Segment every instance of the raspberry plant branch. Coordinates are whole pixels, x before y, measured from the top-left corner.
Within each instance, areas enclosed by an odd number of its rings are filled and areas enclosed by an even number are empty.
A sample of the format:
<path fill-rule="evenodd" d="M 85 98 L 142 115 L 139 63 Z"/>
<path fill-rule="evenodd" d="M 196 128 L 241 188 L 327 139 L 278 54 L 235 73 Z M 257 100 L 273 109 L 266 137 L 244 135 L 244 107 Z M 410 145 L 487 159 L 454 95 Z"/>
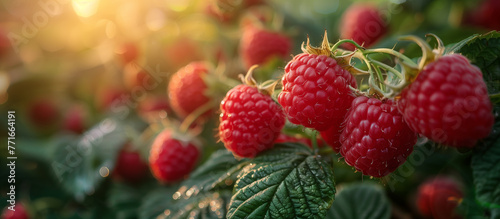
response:
<path fill-rule="evenodd" d="M 190 126 L 202 115 L 215 107 L 218 104 L 214 102 L 216 101 L 210 101 L 199 107 L 185 118 L 181 124 L 179 129 L 181 133 L 187 133 L 187 130 L 188 132 Z"/>

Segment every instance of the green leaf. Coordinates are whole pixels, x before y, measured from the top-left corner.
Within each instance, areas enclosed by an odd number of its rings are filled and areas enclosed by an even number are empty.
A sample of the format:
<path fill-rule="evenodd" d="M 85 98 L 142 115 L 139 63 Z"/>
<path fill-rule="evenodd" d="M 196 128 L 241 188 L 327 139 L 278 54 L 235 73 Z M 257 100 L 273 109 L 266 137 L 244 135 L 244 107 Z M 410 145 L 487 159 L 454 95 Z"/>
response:
<path fill-rule="evenodd" d="M 121 183 L 114 183 L 111 188 L 109 192 L 108 204 L 110 208 L 115 214 L 117 218 L 137 218 L 138 208 L 140 204 L 140 199 L 142 196 L 141 191 L 134 187 Z"/>
<path fill-rule="evenodd" d="M 59 139 L 56 147 L 54 151 L 53 160 L 50 164 L 54 173 L 59 181 L 68 192 L 72 194 L 79 201 L 83 201 L 86 195 L 93 194 L 100 182 L 109 175 L 114 166 L 116 157 L 119 151 L 127 140 L 124 124 L 119 120 L 111 118 L 107 118 L 86 132 L 81 137 L 67 136 Z"/>
<path fill-rule="evenodd" d="M 474 35 L 456 44 L 447 50 L 449 52 L 457 52 L 467 57 L 472 63 L 480 68 L 483 74 L 483 77 L 487 85 L 489 93 L 492 94 L 500 92 L 500 32 L 492 31 L 482 35 Z"/>
<path fill-rule="evenodd" d="M 328 213 L 328 218 L 337 219 L 389 219 L 391 215 L 391 206 L 382 187 L 376 184 L 370 183 L 356 183 L 347 186 L 339 190 L 338 194 L 336 195 L 336 199 Z"/>
<path fill-rule="evenodd" d="M 476 197 L 484 207 L 497 210 L 500 209 L 500 187 L 498 186 L 500 183 L 500 163 L 498 162 L 500 159 L 500 139 L 497 135 L 496 138 L 485 142 L 487 144 L 476 147 L 471 162 L 474 179 L 474 183 L 476 187 Z"/>
<path fill-rule="evenodd" d="M 180 219 L 189 218 L 198 219 L 222 219 L 226 218 L 227 210 L 231 196 L 231 190 L 222 190 L 218 192 L 206 192 L 191 198 L 186 201 L 180 202 L 171 208 L 167 209 L 164 214 L 165 218 Z"/>
<path fill-rule="evenodd" d="M 243 160 L 238 161 L 234 158 L 233 154 L 225 149 L 218 151 L 214 152 L 204 164 L 196 169 L 182 185 L 180 191 L 182 195 L 187 197 L 195 195 L 203 191 L 207 192 L 219 188 L 223 188 L 232 187 L 233 182 L 236 181 L 236 177 L 244 164 L 249 161 Z"/>
<path fill-rule="evenodd" d="M 173 194 L 177 191 L 177 187 L 160 187 L 155 189 L 151 189 L 144 197 L 141 205 L 139 208 L 139 219 L 154 219 L 165 212 L 165 209 L 171 205 L 172 205 L 172 198 Z"/>
<path fill-rule="evenodd" d="M 231 202 L 228 214 L 228 218 L 308 218 L 315 217 L 324 218 L 334 199 L 335 193 L 335 188 L 332 168 L 319 156 L 313 155 L 311 150 L 307 147 L 300 144 L 290 144 L 278 144 L 272 149 L 258 156 L 242 170 L 235 185 L 234 192 Z"/>
<path fill-rule="evenodd" d="M 199 167 L 191 174 L 189 178 L 182 183 L 179 188 L 170 194 L 159 197 L 153 193 L 151 198 L 147 198 L 147 203 L 141 211 L 141 218 L 147 219 L 159 216 L 167 218 L 187 218 L 192 216 L 192 218 L 225 218 L 227 213 L 227 209 L 232 193 L 233 185 L 239 172 L 243 166 L 248 163 L 248 160 L 236 160 L 231 152 L 224 149 L 214 152 L 204 164 Z M 155 205 L 155 203 L 163 203 L 160 205 Z M 148 200 L 153 198 L 153 202 Z"/>

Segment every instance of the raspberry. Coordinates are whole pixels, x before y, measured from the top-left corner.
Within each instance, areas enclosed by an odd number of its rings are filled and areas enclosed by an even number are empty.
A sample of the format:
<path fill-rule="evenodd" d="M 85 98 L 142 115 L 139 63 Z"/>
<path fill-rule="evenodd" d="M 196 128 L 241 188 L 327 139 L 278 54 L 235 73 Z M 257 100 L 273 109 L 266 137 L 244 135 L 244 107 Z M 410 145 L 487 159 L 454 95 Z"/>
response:
<path fill-rule="evenodd" d="M 260 152 L 272 148 L 275 140 L 278 136 L 285 123 L 285 117 L 281 107 L 268 95 L 261 93 L 257 87 L 246 85 L 238 85 L 232 89 L 227 93 L 220 106 L 221 112 L 219 130 L 219 135 L 226 148 L 234 154 L 241 157 L 253 157 Z"/>
<path fill-rule="evenodd" d="M 493 125 L 494 119 L 492 112 L 492 105 L 489 99 L 486 86 L 483 80 L 481 71 L 477 67 L 470 64 L 466 57 L 458 54 L 454 54 L 444 56 L 425 66 L 423 70 L 419 73 L 416 80 L 403 90 L 398 105 L 399 110 L 403 113 L 405 119 L 411 129 L 436 142 L 456 147 L 471 147 L 475 145 L 478 139 L 488 136 L 491 131 Z"/>
<path fill-rule="evenodd" d="M 252 65 L 259 64 L 263 64 L 268 61 L 274 57 L 282 58 L 286 58 L 289 54 L 291 49 L 291 40 L 286 36 L 280 33 L 274 32 L 267 30 L 255 27 L 248 27 L 244 29 L 242 38 L 240 42 L 240 53 L 244 63 L 247 68 L 251 67 Z"/>
<path fill-rule="evenodd" d="M 2 213 L 2 219 L 29 219 L 29 217 L 28 213 L 23 204 L 19 203 L 16 203 L 15 207 L 13 209 L 15 210 L 12 210 L 8 208 L 10 206 L 5 207 Z"/>
<path fill-rule="evenodd" d="M 168 87 L 168 91 L 170 104 L 174 112 L 181 117 L 185 117 L 187 116 L 201 106 L 209 102 L 210 98 L 204 94 L 207 89 L 207 86 L 202 78 L 208 71 L 208 66 L 203 62 L 192 62 L 175 73 L 170 80 Z"/>
<path fill-rule="evenodd" d="M 496 0 L 485 0 L 479 3 L 479 7 L 472 11 L 466 13 L 464 17 L 464 23 L 485 28 L 492 30 L 500 30 L 500 14 L 497 12 L 500 11 L 500 1 Z"/>
<path fill-rule="evenodd" d="M 326 143 L 330 146 L 332 147 L 335 152 L 340 152 L 341 144 L 339 139 L 341 134 L 343 130 L 343 122 L 346 118 L 338 117 L 337 116 L 337 121 L 332 122 L 332 124 L 335 124 L 328 129 L 324 131 L 320 132 L 321 136 Z"/>
<path fill-rule="evenodd" d="M 351 93 L 349 86 L 357 87 L 355 79 L 350 73 L 339 65 L 336 60 L 328 56 L 302 53 L 294 57 L 285 67 L 285 74 L 282 79 L 283 89 L 278 98 L 279 103 L 283 106 L 288 118 L 291 123 L 302 125 L 309 128 L 313 128 L 319 131 L 323 131 L 333 126 L 339 126 L 345 115 L 354 97 L 350 95 Z"/>
<path fill-rule="evenodd" d="M 31 105 L 28 114 L 30 120 L 35 126 L 40 127 L 45 127 L 49 126 L 53 124 L 58 120 L 59 114 L 59 110 L 54 102 L 48 99 L 41 99 L 34 101 Z"/>
<path fill-rule="evenodd" d="M 135 183 L 139 182 L 144 179 L 147 175 L 148 167 L 147 163 L 142 160 L 140 154 L 136 151 L 130 151 L 126 149 L 119 152 L 114 172 L 118 178 L 121 178 L 131 183 Z"/>
<path fill-rule="evenodd" d="M 85 120 L 85 112 L 83 108 L 79 106 L 75 105 L 67 112 L 63 122 L 63 129 L 74 133 L 79 134 L 83 133 L 86 127 Z"/>
<path fill-rule="evenodd" d="M 137 46 L 133 43 L 132 42 L 128 42 L 128 43 L 123 44 L 119 50 L 119 53 L 122 60 L 124 64 L 130 63 L 131 62 L 136 61 L 139 55 L 139 50 Z"/>
<path fill-rule="evenodd" d="M 422 215 L 429 218 L 440 219 L 459 219 L 462 218 L 453 212 L 458 205 L 463 196 L 462 192 L 458 183 L 454 180 L 450 178 L 440 176 L 426 181 L 420 185 L 417 195 L 417 206 L 419 210 Z"/>
<path fill-rule="evenodd" d="M 364 4 L 362 5 L 358 4 L 354 4 L 349 7 L 344 13 L 341 19 L 340 27 L 341 39 L 352 39 L 357 43 L 365 47 L 369 47 L 381 38 L 388 30 L 388 26 L 382 18 L 380 13 L 377 8 L 369 5 Z M 355 50 L 355 45 L 348 43 L 341 45 L 345 48 L 351 50 Z"/>
<path fill-rule="evenodd" d="M 159 96 L 150 96 L 148 97 L 144 100 L 140 102 L 137 108 L 137 111 L 139 115 L 147 121 L 154 121 L 158 119 L 158 117 L 164 117 L 171 112 L 171 108 L 167 97 L 158 95 Z"/>
<path fill-rule="evenodd" d="M 171 68 L 176 69 L 187 65 L 192 62 L 204 60 L 203 51 L 198 43 L 187 36 L 180 36 L 178 39 L 168 44 L 165 49 L 166 62 L 168 63 Z"/>
<path fill-rule="evenodd" d="M 191 171 L 195 166 L 200 155 L 199 149 L 191 141 L 185 140 L 180 140 L 174 137 L 171 130 L 166 129 L 159 134 L 154 141 L 150 152 L 149 161 L 151 170 L 155 178 L 161 182 L 165 183 L 177 181 L 182 179 L 191 172 Z"/>
<path fill-rule="evenodd" d="M 417 140 L 416 134 L 409 129 L 403 118 L 391 100 L 386 100 L 382 101 L 377 99 L 361 96 L 352 101 L 352 106 L 346 119 L 346 126 L 340 137 L 340 142 L 342 143 L 341 154 L 349 165 L 354 167 L 365 175 L 369 175 L 375 177 L 383 177 L 394 171 L 398 167 L 404 163 L 413 150 L 413 146 Z"/>

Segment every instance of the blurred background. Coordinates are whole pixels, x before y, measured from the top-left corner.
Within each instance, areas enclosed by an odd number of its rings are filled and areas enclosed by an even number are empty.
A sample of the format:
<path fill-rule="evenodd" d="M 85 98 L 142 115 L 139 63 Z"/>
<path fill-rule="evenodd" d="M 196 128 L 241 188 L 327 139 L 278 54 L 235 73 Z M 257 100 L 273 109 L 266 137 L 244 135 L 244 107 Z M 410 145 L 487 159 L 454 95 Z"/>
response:
<path fill-rule="evenodd" d="M 353 3 L 372 4 L 379 9 L 388 25 L 388 32 L 371 47 L 404 48 L 407 55 L 419 56 L 419 47 L 397 42 L 397 36 L 412 34 L 422 37 L 428 33 L 435 33 L 447 44 L 455 43 L 475 33 L 486 33 L 492 30 L 500 30 L 500 0 L 393 0 L 363 1 L 317 0 L 312 1 L 290 0 L 127 0 L 0 0 L 0 134 L 3 146 L 7 138 L 7 110 L 15 110 L 16 146 L 16 200 L 24 204 L 32 218 L 154 218 L 161 209 L 161 203 L 154 203 L 151 193 L 167 194 L 172 185 L 161 186 L 147 173 L 141 183 L 126 183 L 112 175 L 119 151 L 130 146 L 138 151 L 142 159 L 146 162 L 150 144 L 147 131 L 152 126 L 164 125 L 163 119 L 182 120 L 171 109 L 168 102 L 167 85 L 171 75 L 191 61 L 205 61 L 216 67 L 223 66 L 225 76 L 235 79 L 238 74 L 246 72 L 249 66 L 242 58 L 240 44 L 246 27 L 256 20 L 264 27 L 287 36 L 292 42 L 289 55 L 261 63 L 262 68 L 257 73 L 257 78 L 263 79 L 279 78 L 285 65 L 293 55 L 301 52 L 300 45 L 309 36 L 312 45 L 319 45 L 326 28 L 330 42 L 336 42 L 340 37 L 339 24 L 344 11 Z M 448 169 L 456 156 L 455 152 L 432 153 L 415 177 L 453 171 Z M 205 139 L 204 160 L 216 149 L 223 148 L 214 135 L 217 119 L 216 115 L 207 124 L 201 135 Z M 1 166 L 0 207 L 5 207 L 10 184 L 5 182 L 9 175 L 6 147 L 2 146 L 0 153 Z M 411 178 L 393 192 L 393 200 L 409 200 L 420 180 Z M 346 167 L 336 172 L 339 182 L 361 180 L 360 175 Z M 413 207 L 407 203 L 400 206 L 401 210 L 415 216 Z M 93 149 L 82 147 L 86 141 L 93 142 Z"/>

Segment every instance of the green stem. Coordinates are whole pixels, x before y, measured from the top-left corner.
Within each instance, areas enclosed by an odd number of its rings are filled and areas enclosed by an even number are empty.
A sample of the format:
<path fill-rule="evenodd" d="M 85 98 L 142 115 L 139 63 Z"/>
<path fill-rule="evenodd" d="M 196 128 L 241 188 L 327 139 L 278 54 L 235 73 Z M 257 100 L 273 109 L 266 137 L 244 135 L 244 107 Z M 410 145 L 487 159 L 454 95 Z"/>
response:
<path fill-rule="evenodd" d="M 381 70 L 380 72 L 380 67 L 377 66 L 372 63 L 369 64 L 373 65 L 376 75 L 376 80 L 377 78 L 379 88 L 385 92 L 386 91 L 385 86 L 384 82 L 383 84 L 384 79 Z"/>
<path fill-rule="evenodd" d="M 403 75 L 395 69 L 392 67 L 379 61 L 375 60 L 374 60 L 370 58 L 370 60 L 374 65 L 390 72 L 396 75 L 398 78 L 403 79 Z"/>
<path fill-rule="evenodd" d="M 354 41 L 349 39 L 344 39 L 340 40 L 332 46 L 330 50 L 333 52 L 333 51 L 337 50 L 340 45 L 344 43 L 351 43 L 355 45 L 355 47 L 361 50 L 362 50 L 366 49 L 364 48 Z"/>
<path fill-rule="evenodd" d="M 493 104 L 497 104 L 500 103 L 500 93 L 495 93 L 497 94 L 491 94 L 489 95 L 490 99 Z"/>
<path fill-rule="evenodd" d="M 319 148 L 317 142 L 317 136 L 318 132 L 315 130 L 313 130 L 312 133 L 312 140 L 311 138 L 313 150 L 315 154 L 317 154 L 319 150 L 317 149 Z"/>
<path fill-rule="evenodd" d="M 406 56 L 394 50 L 386 48 L 379 48 L 375 49 L 370 49 L 363 51 L 364 54 L 377 53 L 384 53 L 392 55 L 402 60 L 412 67 L 418 68 L 417 67 L 418 65 L 409 58 Z"/>
<path fill-rule="evenodd" d="M 186 117 L 180 126 L 179 130 L 180 130 L 181 133 L 187 133 L 188 130 L 191 125 L 202 115 L 206 112 L 212 109 L 215 105 L 216 104 L 212 101 L 209 102 L 199 107 Z"/>

